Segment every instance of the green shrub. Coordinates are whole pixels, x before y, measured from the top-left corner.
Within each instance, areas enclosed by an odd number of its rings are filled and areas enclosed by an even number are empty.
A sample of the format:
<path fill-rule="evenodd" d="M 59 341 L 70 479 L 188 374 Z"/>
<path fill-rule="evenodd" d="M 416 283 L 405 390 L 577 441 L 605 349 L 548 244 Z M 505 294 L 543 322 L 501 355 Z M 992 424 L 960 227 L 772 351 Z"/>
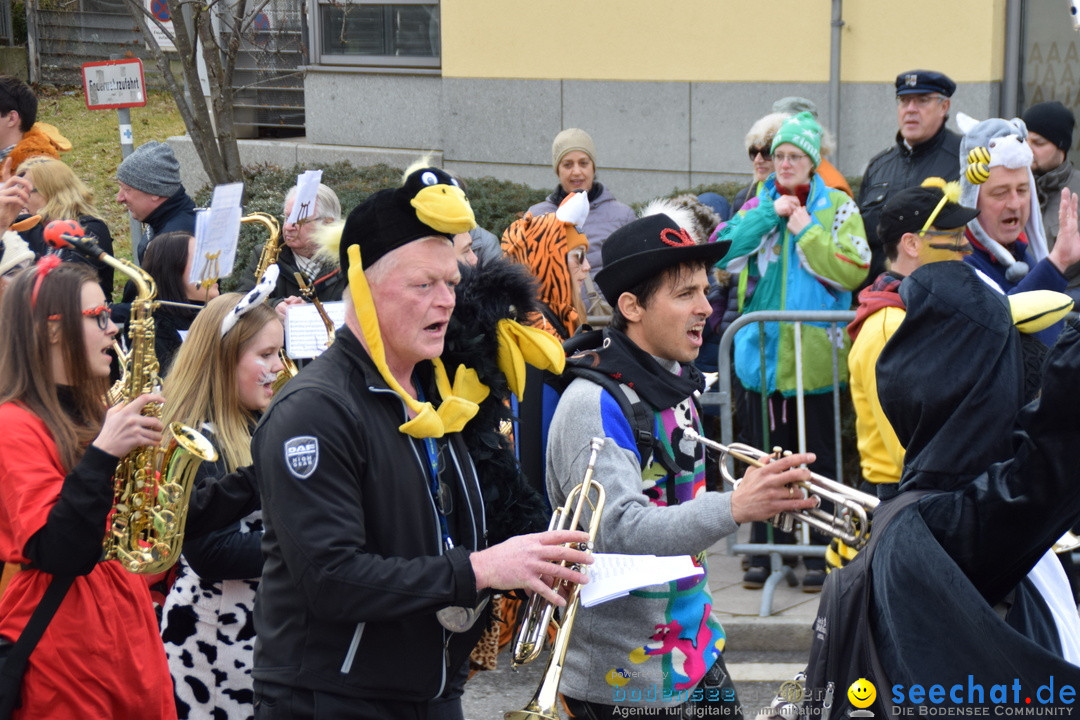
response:
<path fill-rule="evenodd" d="M 537 189 L 524 184 L 487 177 L 463 179 L 478 225 L 500 237 L 506 228 L 530 207 L 541 201 L 550 193 L 550 189 Z M 403 169 L 381 164 L 359 167 L 344 161 L 322 167 L 323 182 L 335 190 L 341 202 L 344 217 L 374 191 L 401 184 Z M 305 170 L 321 168 L 309 165 L 286 168 L 268 164 L 245 167 L 245 213 L 266 212 L 280 219 L 285 192 L 295 183 L 297 175 Z M 240 276 L 257 258 L 257 249 L 267 240 L 265 228 L 257 224 L 246 224 L 242 226 L 237 252 L 237 262 L 233 277 L 222 279 L 222 291 L 235 290 Z M 731 182 L 703 184 L 690 188 L 673 188 L 667 197 L 688 193 L 715 192 L 731 200 L 746 185 L 741 180 Z M 196 203 L 204 208 L 209 205 L 212 188 L 205 188 L 195 195 Z M 641 202 L 632 205 L 637 212 L 647 203 Z"/>

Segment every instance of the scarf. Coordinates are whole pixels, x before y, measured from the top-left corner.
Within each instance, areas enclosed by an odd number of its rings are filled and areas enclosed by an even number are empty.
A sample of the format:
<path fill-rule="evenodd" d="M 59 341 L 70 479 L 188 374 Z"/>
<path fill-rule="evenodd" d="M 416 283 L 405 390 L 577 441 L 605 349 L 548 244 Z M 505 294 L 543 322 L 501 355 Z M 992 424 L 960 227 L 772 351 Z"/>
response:
<path fill-rule="evenodd" d="M 1066 160 L 1056 168 L 1035 177 L 1035 184 L 1040 208 L 1045 209 L 1049 196 L 1065 187 L 1071 175 L 1073 168 L 1072 163 Z"/>
<path fill-rule="evenodd" d="M 548 199 L 558 207 L 568 194 L 566 190 L 559 184 L 555 189 Z M 601 183 L 595 181 L 587 194 L 590 204 L 598 199 L 603 192 L 603 187 Z"/>
<path fill-rule="evenodd" d="M 654 357 L 639 347 L 623 333 L 610 327 L 603 329 L 603 340 L 601 348 L 580 352 L 567 359 L 567 364 L 583 366 L 604 373 L 635 390 L 653 409 L 661 410 L 675 406 L 689 397 L 704 390 L 704 377 L 693 365 L 680 363 L 680 371 L 678 375 L 662 367 Z"/>
<path fill-rule="evenodd" d="M 777 192 L 781 195 L 789 195 L 797 197 L 801 205 L 806 206 L 811 188 L 811 183 L 802 184 L 793 189 L 789 189 L 778 184 L 775 185 Z"/>
<path fill-rule="evenodd" d="M 856 316 L 846 328 L 850 338 L 854 342 L 865 320 L 881 309 L 888 307 L 905 308 L 903 301 L 899 294 L 899 288 L 904 276 L 888 271 L 879 276 L 873 284 L 863 289 L 858 296 L 859 305 L 856 311 Z"/>

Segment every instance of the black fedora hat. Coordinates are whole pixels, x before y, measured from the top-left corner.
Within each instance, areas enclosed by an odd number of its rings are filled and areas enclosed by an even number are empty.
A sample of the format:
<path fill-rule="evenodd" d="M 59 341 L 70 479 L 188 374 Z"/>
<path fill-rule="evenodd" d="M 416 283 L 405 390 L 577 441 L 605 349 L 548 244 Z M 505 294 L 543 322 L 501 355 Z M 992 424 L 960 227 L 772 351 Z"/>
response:
<path fill-rule="evenodd" d="M 699 244 L 668 215 L 661 213 L 644 217 L 615 230 L 604 242 L 601 249 L 603 266 L 596 276 L 596 281 L 607 302 L 614 307 L 622 293 L 630 290 L 646 279 L 670 267 L 689 262 L 700 261 L 712 264 L 725 255 L 731 243 L 723 242 Z"/>

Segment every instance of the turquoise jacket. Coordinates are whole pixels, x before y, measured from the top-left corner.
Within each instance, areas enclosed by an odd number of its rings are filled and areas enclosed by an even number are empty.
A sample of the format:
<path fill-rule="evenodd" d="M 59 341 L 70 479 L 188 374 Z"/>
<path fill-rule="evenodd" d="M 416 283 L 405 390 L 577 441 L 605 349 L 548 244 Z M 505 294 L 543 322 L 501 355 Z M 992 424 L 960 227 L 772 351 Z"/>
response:
<path fill-rule="evenodd" d="M 852 292 L 868 275 L 870 252 L 858 207 L 846 193 L 826 187 L 818 175 L 813 174 L 806 205 L 812 223 L 794 236 L 787 228 L 787 219 L 777 216 L 772 203 L 780 197 L 773 174 L 765 181 L 757 196 L 733 217 L 719 234 L 719 240 L 731 240 L 731 248 L 717 266 L 739 276 L 739 305 L 742 312 L 769 310 L 814 311 L 850 310 Z M 787 397 L 797 394 L 794 324 L 772 322 L 749 325 L 737 331 L 734 342 L 736 374 L 745 388 L 768 395 L 777 391 Z M 804 323 L 801 328 L 803 389 L 806 394 L 822 393 L 833 389 L 833 348 L 837 353 L 840 383 L 847 381 L 847 337 L 842 325 L 833 329 L 826 323 Z M 752 295 L 747 299 L 746 287 L 753 287 Z"/>

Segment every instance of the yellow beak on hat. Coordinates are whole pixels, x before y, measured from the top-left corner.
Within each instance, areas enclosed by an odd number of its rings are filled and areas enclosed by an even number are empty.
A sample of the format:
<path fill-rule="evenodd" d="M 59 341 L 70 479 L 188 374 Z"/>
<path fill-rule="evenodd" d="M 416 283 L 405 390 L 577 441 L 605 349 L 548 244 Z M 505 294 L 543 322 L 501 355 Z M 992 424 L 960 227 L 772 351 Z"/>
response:
<path fill-rule="evenodd" d="M 476 225 L 475 216 L 463 190 L 459 187 L 440 183 L 423 187 L 409 202 L 416 211 L 417 218 L 425 224 L 441 232 L 456 234 L 471 231 Z"/>

